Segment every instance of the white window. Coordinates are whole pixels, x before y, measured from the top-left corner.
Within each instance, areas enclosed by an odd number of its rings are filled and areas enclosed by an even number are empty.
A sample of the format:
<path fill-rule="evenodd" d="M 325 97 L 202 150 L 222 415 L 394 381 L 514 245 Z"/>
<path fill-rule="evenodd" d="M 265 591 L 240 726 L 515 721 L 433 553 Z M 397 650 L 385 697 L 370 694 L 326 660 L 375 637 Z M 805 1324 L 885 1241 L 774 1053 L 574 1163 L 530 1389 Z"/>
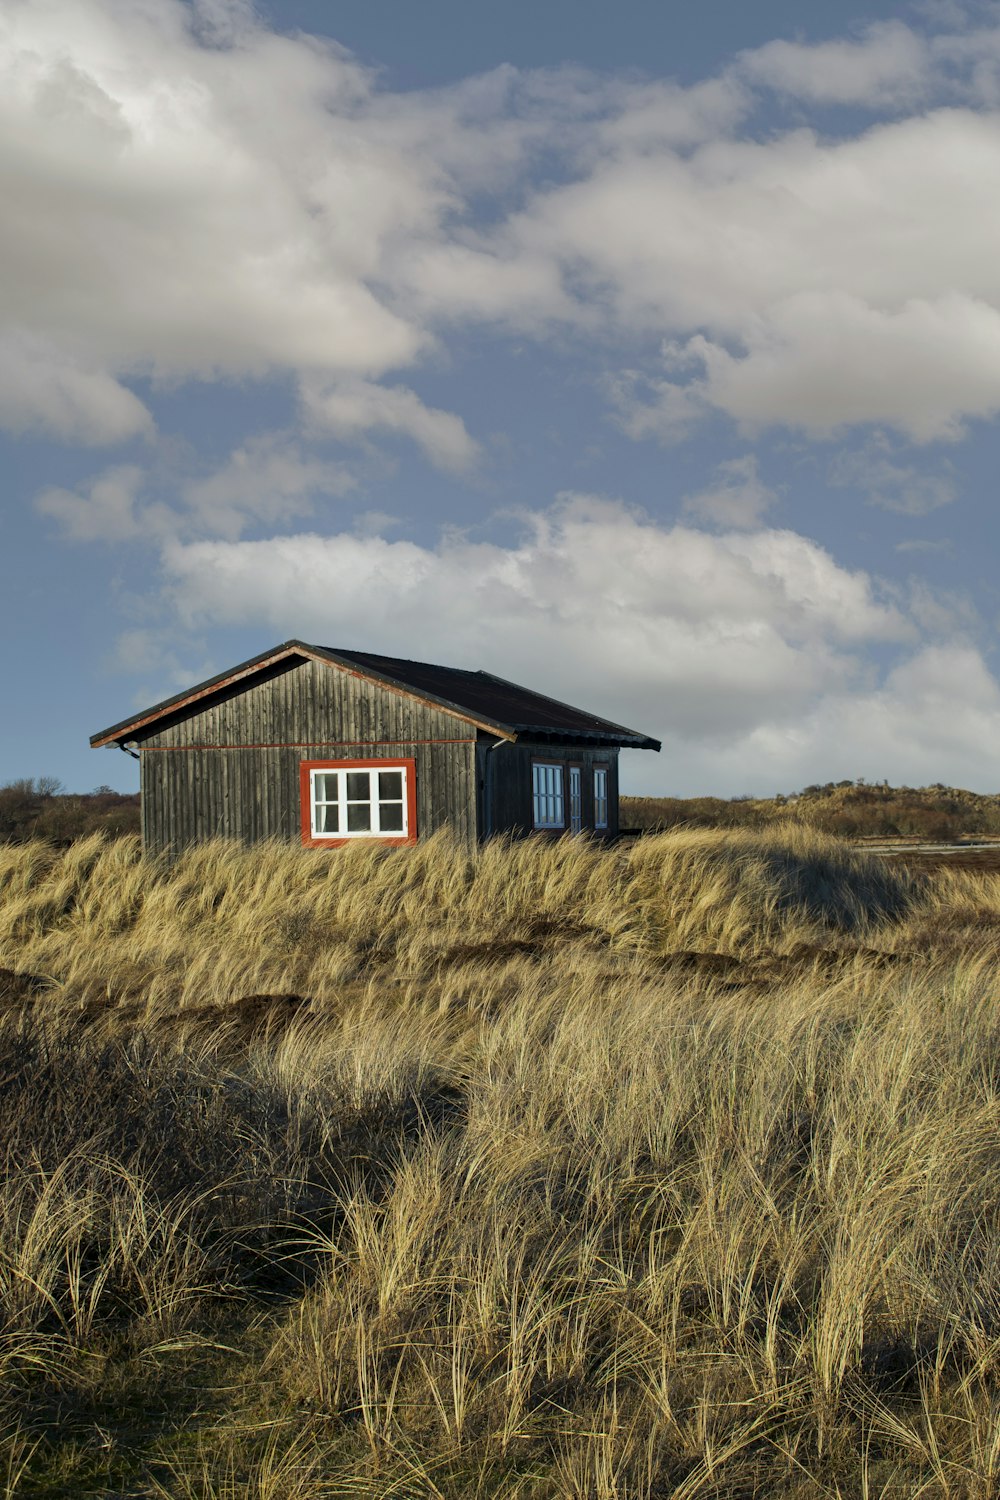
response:
<path fill-rule="evenodd" d="M 582 829 L 582 772 L 580 766 L 569 766 L 569 795 L 570 829 L 573 834 L 580 833 Z"/>
<path fill-rule="evenodd" d="M 564 828 L 563 766 L 557 764 L 535 761 L 533 765 L 533 805 L 534 827 L 538 829 Z"/>
<path fill-rule="evenodd" d="M 604 767 L 599 767 L 594 769 L 594 829 L 606 829 L 608 825 L 608 769 Z"/>
<path fill-rule="evenodd" d="M 408 834 L 408 766 L 381 768 L 375 765 L 369 768 L 313 769 L 310 774 L 311 829 L 313 839 L 346 839 L 381 837 L 406 838 Z"/>

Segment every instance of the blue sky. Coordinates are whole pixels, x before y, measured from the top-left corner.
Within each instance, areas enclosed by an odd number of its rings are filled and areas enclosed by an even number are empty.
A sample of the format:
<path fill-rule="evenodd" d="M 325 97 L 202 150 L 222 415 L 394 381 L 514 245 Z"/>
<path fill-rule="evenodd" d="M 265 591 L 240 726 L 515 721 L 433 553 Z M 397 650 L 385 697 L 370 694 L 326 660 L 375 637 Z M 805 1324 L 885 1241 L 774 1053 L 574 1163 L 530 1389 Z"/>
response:
<path fill-rule="evenodd" d="M 89 733 L 288 637 L 491 669 L 662 737 L 663 754 L 625 756 L 626 789 L 680 794 L 770 792 L 845 777 L 1000 788 L 995 491 L 1000 436 L 1000 9 L 992 3 L 832 8 L 785 2 L 707 7 L 624 3 L 316 0 L 9 0 L 0 17 L 0 457 L 5 475 L 0 583 L 4 701 L 0 778 L 54 774 L 72 788 L 137 785 L 133 761 L 86 746 Z"/>

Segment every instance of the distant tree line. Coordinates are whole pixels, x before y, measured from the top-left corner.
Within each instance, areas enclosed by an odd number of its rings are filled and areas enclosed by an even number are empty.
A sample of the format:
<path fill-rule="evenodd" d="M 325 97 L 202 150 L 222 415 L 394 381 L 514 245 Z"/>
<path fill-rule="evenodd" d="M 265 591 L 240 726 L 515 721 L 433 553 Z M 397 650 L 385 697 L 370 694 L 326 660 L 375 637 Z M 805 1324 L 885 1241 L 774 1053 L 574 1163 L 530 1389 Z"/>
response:
<path fill-rule="evenodd" d="M 761 828 L 790 818 L 831 834 L 847 837 L 909 837 L 944 841 L 968 835 L 1000 835 L 1000 796 L 978 794 L 937 784 L 925 788 L 892 787 L 886 782 L 870 784 L 862 780 L 810 785 L 797 793 L 766 798 L 741 797 L 724 798 L 621 797 L 621 827 L 647 832 L 680 827 Z M 85 794 L 66 793 L 54 777 L 16 779 L 0 787 L 0 843 L 22 843 L 37 836 L 63 847 L 96 831 L 115 836 L 140 832 L 139 794 L 120 794 L 104 784 Z"/>
<path fill-rule="evenodd" d="M 646 831 L 663 830 L 680 826 L 707 827 L 763 827 L 791 818 L 822 831 L 846 837 L 898 837 L 947 841 L 968 835 L 1000 835 L 1000 795 L 978 794 L 937 784 L 922 788 L 894 787 L 885 782 L 871 784 L 861 780 L 809 785 L 800 792 L 768 798 L 739 797 L 731 799 L 707 797 L 686 798 L 622 797 L 621 802 L 621 827 Z"/>
<path fill-rule="evenodd" d="M 104 784 L 85 794 L 66 793 L 57 779 L 49 777 L 15 779 L 0 787 L 0 843 L 22 843 L 34 838 L 44 838 L 57 845 L 66 846 L 80 838 L 99 831 L 112 836 L 140 832 L 139 794 L 120 794 Z"/>

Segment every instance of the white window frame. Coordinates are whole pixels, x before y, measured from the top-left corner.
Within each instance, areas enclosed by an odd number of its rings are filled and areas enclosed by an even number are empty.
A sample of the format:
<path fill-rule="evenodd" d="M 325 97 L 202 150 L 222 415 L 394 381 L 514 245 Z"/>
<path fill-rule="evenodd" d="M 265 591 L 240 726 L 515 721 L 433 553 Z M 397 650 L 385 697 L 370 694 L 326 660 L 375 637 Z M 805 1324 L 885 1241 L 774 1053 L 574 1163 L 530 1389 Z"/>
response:
<path fill-rule="evenodd" d="M 609 767 L 605 766 L 596 766 L 593 770 L 594 818 L 594 830 L 607 830 L 609 826 L 609 784 L 610 780 Z"/>
<path fill-rule="evenodd" d="M 533 828 L 540 831 L 565 829 L 564 764 L 560 762 L 541 760 L 532 760 L 532 784 Z"/>
<path fill-rule="evenodd" d="M 406 840 L 409 836 L 409 766 L 374 762 L 364 766 L 321 766 L 310 770 L 310 812 L 311 836 L 314 840 L 336 842 L 363 839 L 383 839 Z M 379 799 L 376 777 L 382 773 L 398 773 L 401 777 L 401 799 Z M 356 805 L 367 805 L 370 809 L 370 828 L 350 831 L 347 827 L 347 810 L 349 803 Z M 382 830 L 380 823 L 381 817 L 380 805 L 383 801 L 402 808 L 402 827 Z M 347 777 L 352 775 L 366 775 L 369 780 L 369 799 L 347 798 Z M 328 805 L 337 805 L 339 831 L 325 831 L 317 827 L 317 810 Z M 317 798 L 317 779 L 319 777 L 337 776 L 337 799 Z"/>

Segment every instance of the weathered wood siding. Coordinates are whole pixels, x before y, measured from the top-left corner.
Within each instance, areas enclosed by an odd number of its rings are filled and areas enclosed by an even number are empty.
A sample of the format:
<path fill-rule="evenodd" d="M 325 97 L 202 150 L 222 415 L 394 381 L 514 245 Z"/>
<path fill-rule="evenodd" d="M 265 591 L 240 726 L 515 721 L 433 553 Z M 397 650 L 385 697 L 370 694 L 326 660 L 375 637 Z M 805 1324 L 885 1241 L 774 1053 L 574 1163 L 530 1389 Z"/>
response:
<path fill-rule="evenodd" d="M 491 741 L 481 740 L 477 760 L 480 801 L 479 836 L 485 837 L 498 833 L 526 834 L 533 831 L 533 789 L 532 762 L 536 759 L 559 763 L 566 767 L 578 764 L 582 769 L 582 818 L 584 830 L 594 831 L 593 771 L 598 765 L 608 768 L 608 829 L 598 832 L 598 836 L 616 838 L 619 830 L 618 748 L 593 748 L 519 740 L 513 743 L 503 742 L 490 750 Z M 568 772 L 564 771 L 564 792 L 567 826 L 569 819 L 568 794 Z"/>
<path fill-rule="evenodd" d="M 301 761 L 412 756 L 416 763 L 417 835 L 422 838 L 447 823 L 466 842 L 476 838 L 475 729 L 453 715 L 331 666 L 300 657 L 248 685 L 241 681 L 193 712 L 185 711 L 158 723 L 153 734 L 136 736 L 141 756 L 143 838 L 148 851 L 176 851 L 215 835 L 253 842 L 271 837 L 298 842 L 301 831 L 299 773 Z"/>

